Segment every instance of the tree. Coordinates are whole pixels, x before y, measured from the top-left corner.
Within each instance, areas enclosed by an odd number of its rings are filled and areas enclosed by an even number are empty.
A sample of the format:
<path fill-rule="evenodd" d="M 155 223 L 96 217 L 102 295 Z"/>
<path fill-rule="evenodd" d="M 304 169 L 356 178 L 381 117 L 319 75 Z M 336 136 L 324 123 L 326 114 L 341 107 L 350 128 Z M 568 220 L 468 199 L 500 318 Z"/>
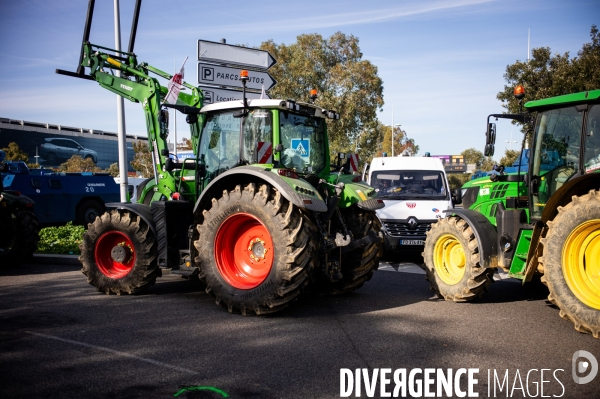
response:
<path fill-rule="evenodd" d="M 490 171 L 492 170 L 494 165 L 498 163 L 490 156 L 486 157 L 484 157 L 480 169 L 484 171 Z"/>
<path fill-rule="evenodd" d="M 108 169 L 107 169 L 104 171 L 108 173 L 113 177 L 118 177 L 120 174 L 118 163 L 114 163 L 110 165 Z"/>
<path fill-rule="evenodd" d="M 408 137 L 407 132 L 398 127 L 394 127 L 394 148 L 393 155 L 397 156 L 407 151 L 411 156 L 417 154 L 419 150 L 419 146 L 415 144 L 414 139 Z M 384 133 L 380 151 L 376 154 L 381 157 L 384 152 L 389 156 L 392 156 L 392 131 L 391 126 L 384 125 L 382 129 Z"/>
<path fill-rule="evenodd" d="M 337 111 L 340 115 L 340 121 L 328 121 L 330 151 L 333 156 L 338 152 L 353 152 L 359 139 L 361 143 L 370 141 L 374 144 L 380 132 L 376 127 L 376 111 L 383 106 L 383 82 L 377 74 L 377 68 L 369 61 L 362 59 L 358 38 L 338 31 L 325 40 L 320 34 L 304 34 L 297 36 L 297 42 L 290 45 L 277 44 L 270 40 L 262 43 L 260 48 L 269 51 L 278 62 L 268 72 L 279 82 L 270 92 L 271 97 L 307 101 L 311 89 L 318 90 L 317 104 L 324 108 Z"/>
<path fill-rule="evenodd" d="M 177 148 L 180 150 L 192 150 L 192 141 L 184 137 L 181 142 L 182 144 Z"/>
<path fill-rule="evenodd" d="M 482 152 L 477 150 L 474 148 L 470 148 L 465 150 L 461 153 L 461 154 L 467 164 L 475 164 L 477 169 L 481 169 L 483 163 L 485 159 L 485 158 Z"/>
<path fill-rule="evenodd" d="M 152 155 L 149 148 L 148 144 L 141 141 L 133 141 L 134 159 L 130 163 L 133 168 L 138 172 L 145 178 L 149 178 L 154 176 L 154 169 L 152 161 Z"/>
<path fill-rule="evenodd" d="M 520 154 L 520 151 L 516 150 L 505 149 L 505 154 L 500 160 L 500 164 L 506 166 L 511 166 L 518 158 Z"/>
<path fill-rule="evenodd" d="M 523 102 L 550 97 L 600 88 L 600 35 L 596 25 L 592 25 L 590 33 L 591 42 L 584 44 L 577 57 L 571 59 L 569 53 L 552 55 L 551 49 L 547 47 L 536 48 L 532 50 L 532 58 L 528 61 L 519 61 L 507 66 L 504 76 L 506 83 L 503 90 L 496 95 L 510 114 L 520 112 L 520 102 L 514 98 L 513 91 L 518 84 L 523 85 L 526 93 Z M 531 133 L 532 126 L 527 125 L 521 130 L 527 134 Z"/>
<path fill-rule="evenodd" d="M 13 142 L 8 143 L 8 147 L 2 148 L 6 154 L 5 161 L 21 161 L 28 162 L 28 154 L 23 152 L 19 147 L 17 143 Z"/>
<path fill-rule="evenodd" d="M 59 166 L 58 170 L 64 172 L 102 172 L 102 169 L 98 167 L 94 164 L 93 160 L 89 158 L 84 159 L 78 155 L 74 155 L 64 163 Z"/>

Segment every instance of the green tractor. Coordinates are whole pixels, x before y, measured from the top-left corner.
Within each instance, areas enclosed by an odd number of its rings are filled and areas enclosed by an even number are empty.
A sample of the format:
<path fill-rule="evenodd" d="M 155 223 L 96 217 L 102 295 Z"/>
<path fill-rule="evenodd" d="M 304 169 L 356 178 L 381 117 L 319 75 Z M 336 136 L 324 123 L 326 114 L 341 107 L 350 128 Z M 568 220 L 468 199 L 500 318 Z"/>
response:
<path fill-rule="evenodd" d="M 534 275 L 541 275 L 541 280 L 549 289 L 548 299 L 560 309 L 560 316 L 573 322 L 576 330 L 600 339 L 600 90 L 583 92 L 528 102 L 524 105 L 527 113 L 489 115 L 487 124 L 485 155 L 493 155 L 496 131 L 490 117 L 511 119 L 534 126 L 528 149 L 523 148 L 522 153 L 528 155 L 528 166 L 523 166 L 515 173 L 504 173 L 504 166 L 495 167 L 497 174 L 473 180 L 464 185 L 458 195 L 462 197 L 463 209 L 453 209 L 448 217 L 437 222 L 428 233 L 423 254 L 427 278 L 433 290 L 441 297 L 449 301 L 464 302 L 481 296 L 492 281 L 495 270 L 501 268 L 514 278 L 529 282 Z M 520 101 L 524 95 L 524 89 L 519 85 L 515 90 L 515 95 Z"/>
<path fill-rule="evenodd" d="M 286 307 L 308 286 L 321 293 L 334 294 L 354 291 L 368 281 L 377 267 L 381 245 L 380 225 L 374 211 L 383 207 L 374 190 L 349 171 L 349 161 L 341 165 L 345 155 L 339 153 L 337 166 L 331 167 L 326 120 L 339 120 L 339 114 L 313 104 L 316 96 L 308 103 L 285 100 L 261 99 L 232 101 L 203 106 L 203 92 L 197 87 L 181 82 L 187 93 L 179 93 L 176 103 L 166 104 L 167 90 L 150 73 L 169 80 L 173 76 L 136 60 L 131 40 L 128 53 L 90 44 L 85 33 L 81 61 L 77 72 L 56 71 L 61 74 L 97 81 L 102 87 L 142 105 L 146 118 L 149 143 L 156 176 L 137 189 L 141 194 L 137 203 L 106 204 L 114 209 L 95 219 L 84 235 L 80 260 L 89 283 L 105 294 L 133 294 L 143 291 L 165 272 L 199 278 L 218 304 L 245 315 L 271 313 Z M 180 161 L 171 158 L 167 147 L 169 108 L 187 115 L 195 157 Z M 88 10 L 87 32 L 92 21 Z"/>

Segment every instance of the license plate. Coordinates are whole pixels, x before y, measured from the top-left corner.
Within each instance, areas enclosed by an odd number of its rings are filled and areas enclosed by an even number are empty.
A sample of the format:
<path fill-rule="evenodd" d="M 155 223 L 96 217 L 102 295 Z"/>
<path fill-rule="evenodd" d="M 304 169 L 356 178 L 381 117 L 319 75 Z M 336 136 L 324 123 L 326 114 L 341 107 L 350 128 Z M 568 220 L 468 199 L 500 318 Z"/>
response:
<path fill-rule="evenodd" d="M 423 245 L 423 240 L 400 240 L 400 245 Z"/>

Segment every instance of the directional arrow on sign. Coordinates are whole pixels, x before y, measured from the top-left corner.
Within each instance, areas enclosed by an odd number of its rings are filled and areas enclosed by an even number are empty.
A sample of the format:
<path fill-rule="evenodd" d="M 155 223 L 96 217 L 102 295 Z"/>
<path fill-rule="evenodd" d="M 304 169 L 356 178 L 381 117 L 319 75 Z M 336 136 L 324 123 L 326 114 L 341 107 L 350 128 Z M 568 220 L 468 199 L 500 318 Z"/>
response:
<path fill-rule="evenodd" d="M 202 40 L 198 40 L 198 61 L 208 61 L 217 62 L 223 64 L 231 64 L 250 67 L 268 69 L 277 62 L 267 51 L 237 46 L 230 45 Z"/>
<path fill-rule="evenodd" d="M 238 88 L 242 88 L 242 82 L 239 78 L 240 70 L 239 68 L 230 67 L 199 62 L 198 65 L 198 83 Z M 248 70 L 248 80 L 245 85 L 249 89 L 261 90 L 263 87 L 267 91 L 277 83 L 266 71 L 258 71 Z"/>
<path fill-rule="evenodd" d="M 204 86 L 200 86 L 203 92 L 204 96 L 204 104 L 212 104 L 218 102 L 229 101 L 242 100 L 243 95 L 242 91 L 224 89 L 220 88 L 216 88 Z M 247 91 L 246 96 L 247 99 L 261 99 L 261 94 Z M 263 95 L 263 99 L 270 99 L 269 95 Z"/>

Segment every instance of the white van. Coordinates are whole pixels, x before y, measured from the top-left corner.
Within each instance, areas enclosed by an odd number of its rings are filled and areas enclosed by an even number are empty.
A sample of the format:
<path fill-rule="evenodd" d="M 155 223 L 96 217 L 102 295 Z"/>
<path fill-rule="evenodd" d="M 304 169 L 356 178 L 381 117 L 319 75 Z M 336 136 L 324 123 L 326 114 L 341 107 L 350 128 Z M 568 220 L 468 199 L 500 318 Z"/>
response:
<path fill-rule="evenodd" d="M 447 215 L 442 211 L 454 208 L 444 167 L 440 159 L 428 157 L 380 157 L 374 158 L 370 164 L 366 166 L 362 178 L 378 191 L 378 198 L 384 199 L 385 207 L 376 211 L 383 227 L 385 251 L 412 250 L 421 250 L 428 231 L 433 223 Z"/>
<path fill-rule="evenodd" d="M 132 202 L 136 202 L 138 197 L 138 186 L 143 182 L 147 180 L 146 178 L 132 177 L 128 177 L 128 190 L 131 203 Z M 115 182 L 120 185 L 120 177 L 114 177 Z"/>

